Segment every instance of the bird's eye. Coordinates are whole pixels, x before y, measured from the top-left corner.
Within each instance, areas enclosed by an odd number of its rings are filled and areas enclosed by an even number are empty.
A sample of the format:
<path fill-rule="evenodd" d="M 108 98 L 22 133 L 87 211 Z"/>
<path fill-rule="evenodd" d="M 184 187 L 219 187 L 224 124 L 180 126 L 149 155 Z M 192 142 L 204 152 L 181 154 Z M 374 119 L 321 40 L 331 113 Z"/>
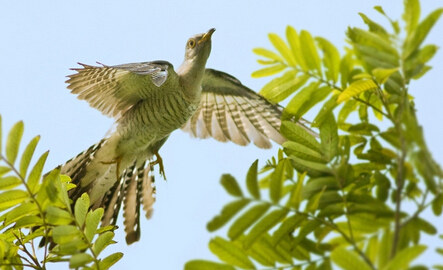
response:
<path fill-rule="evenodd" d="M 190 39 L 188 42 L 188 46 L 191 48 L 194 48 L 196 44 L 195 40 L 194 39 Z"/>

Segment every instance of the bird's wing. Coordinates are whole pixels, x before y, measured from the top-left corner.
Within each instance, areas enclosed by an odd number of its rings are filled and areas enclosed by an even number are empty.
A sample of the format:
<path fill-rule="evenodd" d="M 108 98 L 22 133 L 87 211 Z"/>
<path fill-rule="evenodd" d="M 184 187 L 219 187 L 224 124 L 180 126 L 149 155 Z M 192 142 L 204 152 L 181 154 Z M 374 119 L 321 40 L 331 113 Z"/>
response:
<path fill-rule="evenodd" d="M 172 64 L 164 61 L 156 61 L 152 62 L 134 63 L 129 64 L 110 66 L 105 65 L 99 66 L 94 66 L 78 63 L 83 67 L 71 69 L 78 72 L 67 77 L 68 88 L 73 94 L 77 94 L 79 99 L 86 100 L 92 107 L 97 109 L 107 116 L 116 117 L 126 111 L 139 101 L 148 97 L 162 86 L 168 79 L 172 81 L 178 81 L 177 74 L 174 72 Z"/>
<path fill-rule="evenodd" d="M 225 73 L 211 69 L 206 69 L 202 83 L 202 95 L 200 105 L 195 113 L 182 128 L 184 131 L 188 132 L 193 136 L 201 138 L 213 137 L 217 140 L 222 142 L 231 141 L 240 145 L 247 145 L 251 141 L 257 146 L 261 148 L 271 148 L 270 139 L 280 144 L 286 140 L 279 132 L 281 122 L 280 118 L 282 113 L 280 107 L 272 104 L 263 97 L 243 85 L 235 78 Z M 300 122 L 301 125 L 308 129 Z"/>

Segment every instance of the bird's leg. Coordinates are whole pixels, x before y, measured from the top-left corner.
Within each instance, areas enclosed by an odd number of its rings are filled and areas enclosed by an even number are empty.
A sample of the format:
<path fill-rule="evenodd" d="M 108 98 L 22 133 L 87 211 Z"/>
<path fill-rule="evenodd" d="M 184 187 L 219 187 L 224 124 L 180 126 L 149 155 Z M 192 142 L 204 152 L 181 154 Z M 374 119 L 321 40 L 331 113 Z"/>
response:
<path fill-rule="evenodd" d="M 122 157 L 119 157 L 115 158 L 110 161 L 101 161 L 102 164 L 116 164 L 116 179 L 118 180 L 120 176 L 120 162 L 121 164 Z"/>
<path fill-rule="evenodd" d="M 162 159 L 157 150 L 154 154 L 156 156 L 156 160 L 151 162 L 150 161 L 150 166 L 153 166 L 157 164 L 159 165 L 159 171 L 161 176 L 166 180 L 166 179 L 163 163 Z"/>

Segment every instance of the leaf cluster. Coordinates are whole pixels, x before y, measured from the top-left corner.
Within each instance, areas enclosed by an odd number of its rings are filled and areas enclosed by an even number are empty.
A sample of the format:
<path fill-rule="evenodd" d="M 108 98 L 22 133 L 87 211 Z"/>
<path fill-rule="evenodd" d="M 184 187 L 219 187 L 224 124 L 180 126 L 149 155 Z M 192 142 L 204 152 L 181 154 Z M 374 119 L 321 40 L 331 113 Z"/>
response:
<path fill-rule="evenodd" d="M 108 245 L 116 243 L 113 241 L 115 226 L 97 228 L 103 215 L 102 207 L 91 211 L 88 194 L 84 194 L 76 202 L 72 210 L 72 202 L 68 196 L 68 191 L 75 186 L 70 183 L 70 178 L 60 174 L 59 169 L 55 169 L 42 176 L 44 165 L 49 152 L 43 153 L 31 167 L 31 163 L 40 137 L 36 136 L 27 144 L 20 157 L 19 150 L 24 129 L 23 122 L 19 122 L 14 125 L 7 136 L 4 150 L 2 146 L 2 140 L 1 117 L 0 118 L 0 269 L 21 269 L 25 267 L 37 269 L 46 269 L 46 263 L 64 262 L 69 261 L 69 268 L 84 269 L 107 269 L 115 263 L 122 257 L 122 253 L 114 253 L 100 260 L 99 256 Z M 36 249 L 39 242 L 42 247 L 43 253 Z"/>
<path fill-rule="evenodd" d="M 198 260 L 188 262 L 184 269 L 259 269 L 258 265 L 271 269 L 332 269 L 333 265 L 346 269 L 429 269 L 423 265 L 411 266 L 413 261 L 428 248 L 422 242 L 422 234 L 437 235 L 437 228 L 420 216 L 428 208 L 436 216 L 440 216 L 443 208 L 442 188 L 443 171 L 433 158 L 425 142 L 422 129 L 416 117 L 414 100 L 409 91 L 409 83 L 420 78 L 431 69 L 427 63 L 437 51 L 437 45 L 423 44 L 427 35 L 442 13 L 443 9 L 437 9 L 420 20 L 420 6 L 418 0 L 406 0 L 402 23 L 389 18 L 380 6 L 374 8 L 387 19 L 389 29 L 364 14 L 360 14 L 368 29 L 349 27 L 346 33 L 348 44 L 343 55 L 325 38 L 312 36 L 307 30 L 297 31 L 289 25 L 286 30 L 286 40 L 276 34 L 268 34 L 274 50 L 258 48 L 253 51 L 263 59 L 257 61 L 265 67 L 254 72 L 253 77 L 278 75 L 262 88 L 261 94 L 273 103 L 288 101 L 283 114 L 281 132 L 287 140 L 278 154 L 259 173 L 257 161 L 252 164 L 246 178 L 247 196 L 233 176 L 222 175 L 221 183 L 234 200 L 223 207 L 220 213 L 207 224 L 208 231 L 214 231 L 228 224 L 227 238 L 216 237 L 210 241 L 209 248 L 223 263 Z M 315 106 L 321 108 L 310 126 L 319 130 L 319 136 L 313 135 L 298 123 L 302 116 Z"/>

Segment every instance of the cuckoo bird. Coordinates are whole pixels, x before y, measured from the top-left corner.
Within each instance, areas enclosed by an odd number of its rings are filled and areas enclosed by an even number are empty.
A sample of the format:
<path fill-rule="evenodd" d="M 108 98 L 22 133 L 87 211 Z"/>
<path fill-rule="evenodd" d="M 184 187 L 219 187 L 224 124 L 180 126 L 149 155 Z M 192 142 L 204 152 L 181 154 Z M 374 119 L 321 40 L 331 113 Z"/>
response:
<path fill-rule="evenodd" d="M 171 63 L 164 61 L 156 61 L 109 66 L 99 63 L 99 67 L 78 63 L 82 67 L 73 69 L 76 73 L 68 76 L 68 89 L 80 99 L 88 102 L 90 106 L 115 119 L 114 127 L 105 138 L 66 163 L 61 168 L 61 173 L 69 175 L 76 186 L 69 194 L 73 202 L 85 192 L 89 193 L 92 208 L 103 207 L 105 212 L 101 225 L 115 224 L 122 202 L 127 244 L 139 240 L 140 234 L 139 221 L 141 205 L 147 211 L 146 216 L 150 217 L 154 200 L 153 178 L 149 173 L 153 164 L 159 164 L 160 172 L 164 174 L 162 161 L 158 151 L 173 131 L 180 128 L 195 137 L 203 138 L 212 137 L 219 141 L 231 141 L 240 145 L 246 145 L 252 141 L 259 148 L 271 148 L 270 139 L 280 144 L 286 140 L 279 132 L 281 109 L 253 91 L 243 85 L 235 78 L 225 73 L 204 67 L 211 52 L 211 37 L 215 30 L 211 28 L 208 32 L 191 37 L 186 43 L 184 63 L 175 71 Z M 299 124 L 309 130 L 300 120 Z M 151 161 L 155 155 L 157 160 Z"/>

